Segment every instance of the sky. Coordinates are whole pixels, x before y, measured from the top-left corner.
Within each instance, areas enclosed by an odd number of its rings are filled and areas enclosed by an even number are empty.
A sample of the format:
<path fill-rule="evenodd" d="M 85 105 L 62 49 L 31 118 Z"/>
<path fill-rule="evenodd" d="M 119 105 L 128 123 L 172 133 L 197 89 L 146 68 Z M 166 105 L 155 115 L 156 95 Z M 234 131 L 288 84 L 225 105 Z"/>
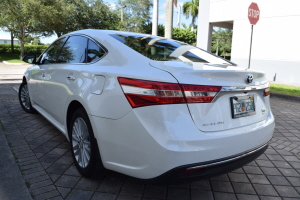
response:
<path fill-rule="evenodd" d="M 164 24 L 165 18 L 166 1 L 164 0 L 159 0 L 159 11 L 158 16 L 159 14 L 159 19 L 158 24 Z M 58 37 L 55 35 L 48 37 L 42 37 L 40 38 L 42 43 L 49 44 L 53 42 Z M 178 27 L 177 23 L 178 21 L 178 8 L 179 6 L 175 7 L 174 6 L 173 23 L 173 27 Z M 188 20 L 182 13 L 182 8 L 181 11 L 181 20 L 180 25 L 182 28 L 182 25 L 181 24 L 184 23 L 188 25 L 191 23 L 191 16 Z M 111 4 L 113 8 L 117 3 L 117 0 L 104 0 L 107 4 Z M 0 31 L 0 38 L 1 36 L 1 35 L 10 36 L 10 33 L 8 32 Z M 184 1 L 182 0 L 178 0 L 178 5 L 181 5 L 181 8 L 184 2 L 188 1 L 189 0 Z M 152 18 L 152 15 L 151 16 Z"/>

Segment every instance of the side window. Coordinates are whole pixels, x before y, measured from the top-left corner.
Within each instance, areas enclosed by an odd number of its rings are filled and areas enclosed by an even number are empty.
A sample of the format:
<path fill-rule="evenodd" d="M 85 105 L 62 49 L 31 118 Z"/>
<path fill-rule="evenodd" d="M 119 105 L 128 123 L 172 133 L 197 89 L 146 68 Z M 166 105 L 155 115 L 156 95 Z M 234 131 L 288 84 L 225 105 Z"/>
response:
<path fill-rule="evenodd" d="M 57 63 L 86 63 L 86 59 L 87 45 L 88 39 L 84 37 L 80 36 L 71 36 L 67 41 L 63 47 L 60 53 L 58 58 Z"/>
<path fill-rule="evenodd" d="M 101 48 L 103 47 L 101 47 L 92 41 L 90 39 L 88 43 L 87 57 L 87 61 L 88 63 L 96 61 L 102 57 L 105 53 L 105 51 Z"/>
<path fill-rule="evenodd" d="M 53 43 L 42 56 L 41 60 L 40 61 L 41 64 L 46 64 L 55 63 L 56 61 L 56 59 L 59 53 L 67 38 L 62 38 Z"/>

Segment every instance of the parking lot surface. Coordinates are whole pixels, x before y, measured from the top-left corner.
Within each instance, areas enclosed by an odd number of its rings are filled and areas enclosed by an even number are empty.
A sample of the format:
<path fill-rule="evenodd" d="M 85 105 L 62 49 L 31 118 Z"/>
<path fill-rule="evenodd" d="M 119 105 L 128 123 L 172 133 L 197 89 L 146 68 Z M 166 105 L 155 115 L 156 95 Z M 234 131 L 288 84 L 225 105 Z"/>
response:
<path fill-rule="evenodd" d="M 111 171 L 100 179 L 94 180 L 84 178 L 77 171 L 72 159 L 68 141 L 58 130 L 39 114 L 28 114 L 22 110 L 17 99 L 17 94 L 13 87 L 19 85 L 14 82 L 10 84 L 0 79 L 0 147 L 1 151 L 0 158 L 0 177 L 1 181 L 0 188 L 0 199 L 81 199 L 96 199 L 105 200 L 116 199 L 120 200 L 157 199 L 177 199 L 184 200 L 188 199 L 219 200 L 259 200 L 300 199 L 300 102 L 271 97 L 272 111 L 276 118 L 276 129 L 272 140 L 266 152 L 254 161 L 243 167 L 230 173 L 220 176 L 205 180 L 182 184 L 175 183 L 170 185 L 149 185 L 137 179 Z"/>

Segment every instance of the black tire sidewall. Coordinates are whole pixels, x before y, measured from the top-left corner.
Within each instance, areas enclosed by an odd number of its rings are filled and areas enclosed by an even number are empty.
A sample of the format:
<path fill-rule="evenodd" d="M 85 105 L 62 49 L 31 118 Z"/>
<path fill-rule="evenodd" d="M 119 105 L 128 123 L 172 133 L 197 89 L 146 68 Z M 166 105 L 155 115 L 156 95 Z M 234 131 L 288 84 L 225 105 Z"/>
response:
<path fill-rule="evenodd" d="M 22 82 L 20 85 L 18 95 L 19 101 L 22 108 L 25 112 L 30 113 L 36 113 L 35 109 L 33 108 L 31 102 L 31 98 L 30 101 L 30 109 L 25 108 L 21 100 L 21 91 L 24 86 L 27 85 L 28 93 L 29 91 L 28 86 L 26 82 Z"/>
<path fill-rule="evenodd" d="M 88 116 L 86 112 L 83 108 L 78 108 L 74 113 L 72 117 L 71 122 L 68 129 L 70 142 L 71 151 L 74 162 L 78 170 L 83 176 L 88 177 L 94 176 L 97 170 L 100 170 L 96 168 L 99 167 L 97 163 L 100 162 L 103 167 L 101 160 L 97 142 L 94 136 L 92 127 Z M 75 121 L 79 117 L 83 119 L 85 122 L 87 126 L 89 132 L 90 144 L 91 144 L 90 151 L 91 152 L 90 156 L 90 160 L 87 166 L 88 167 L 82 168 L 77 162 L 74 153 L 72 143 L 72 133 L 73 125 Z"/>

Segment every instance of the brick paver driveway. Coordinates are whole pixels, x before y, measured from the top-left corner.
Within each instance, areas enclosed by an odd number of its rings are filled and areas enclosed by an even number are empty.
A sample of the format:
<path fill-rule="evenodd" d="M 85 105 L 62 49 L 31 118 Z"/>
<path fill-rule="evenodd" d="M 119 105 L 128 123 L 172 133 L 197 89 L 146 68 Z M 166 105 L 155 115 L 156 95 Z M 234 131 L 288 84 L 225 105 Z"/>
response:
<path fill-rule="evenodd" d="M 255 161 L 233 172 L 217 177 L 186 184 L 160 185 L 151 185 L 145 184 L 139 180 L 114 172 L 110 172 L 99 180 L 90 180 L 82 177 L 77 171 L 73 163 L 68 142 L 63 135 L 39 114 L 28 114 L 23 111 L 16 99 L 0 100 L 0 134 L 5 134 L 7 140 L 28 188 L 34 199 L 110 199 L 126 199 L 130 200 L 141 199 L 199 199 L 208 200 L 213 199 L 228 200 L 240 199 L 250 200 L 260 199 L 264 200 L 291 199 L 300 199 L 300 102 L 271 98 L 273 112 L 276 118 L 276 130 L 271 143 L 267 151 Z"/>

